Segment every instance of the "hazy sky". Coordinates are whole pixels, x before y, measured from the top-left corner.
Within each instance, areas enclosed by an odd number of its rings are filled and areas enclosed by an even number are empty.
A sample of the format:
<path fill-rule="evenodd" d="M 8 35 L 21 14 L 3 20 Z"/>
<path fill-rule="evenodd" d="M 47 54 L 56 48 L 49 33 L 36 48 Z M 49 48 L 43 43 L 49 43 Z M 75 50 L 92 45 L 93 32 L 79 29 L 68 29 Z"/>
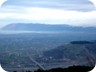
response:
<path fill-rule="evenodd" d="M 6 24 L 13 23 L 37 23 L 54 24 L 66 24 L 80 26 L 96 26 L 96 9 L 94 5 L 91 1 L 87 0 L 7 0 L 2 6 L 0 9 L 0 26 L 2 26 Z"/>

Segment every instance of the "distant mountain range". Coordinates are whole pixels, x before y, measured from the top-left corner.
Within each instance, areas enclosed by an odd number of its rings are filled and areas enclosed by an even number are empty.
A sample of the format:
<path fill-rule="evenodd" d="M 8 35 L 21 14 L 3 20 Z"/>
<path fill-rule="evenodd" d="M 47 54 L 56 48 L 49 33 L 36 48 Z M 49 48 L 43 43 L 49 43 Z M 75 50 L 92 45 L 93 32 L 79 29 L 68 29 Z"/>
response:
<path fill-rule="evenodd" d="M 64 25 L 57 24 L 57 25 L 41 24 L 37 24 L 29 23 L 17 23 L 13 24 L 9 24 L 2 28 L 1 30 L 5 30 L 18 31 L 79 31 L 77 32 L 82 31 L 88 32 L 86 31 L 91 32 L 96 32 L 96 27 L 83 27 L 77 26 L 79 27 L 75 26 L 72 26 L 64 24 Z"/>

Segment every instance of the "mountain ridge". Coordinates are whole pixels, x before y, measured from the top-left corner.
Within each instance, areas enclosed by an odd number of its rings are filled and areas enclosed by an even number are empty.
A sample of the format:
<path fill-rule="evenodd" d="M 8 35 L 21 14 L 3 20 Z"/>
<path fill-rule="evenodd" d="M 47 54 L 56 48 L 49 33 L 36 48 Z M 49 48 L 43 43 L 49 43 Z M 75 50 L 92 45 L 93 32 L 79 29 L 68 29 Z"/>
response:
<path fill-rule="evenodd" d="M 61 25 L 62 24 L 58 25 L 60 24 L 55 25 L 45 24 L 39 24 L 35 23 L 37 24 L 33 23 L 16 23 L 12 24 L 9 24 L 5 26 L 2 28 L 1 29 L 1 30 L 5 30 L 18 31 L 79 31 L 77 32 L 81 31 L 85 32 L 83 31 L 88 32 L 86 31 L 91 32 L 96 32 L 96 27 L 85 27 L 77 26 L 73 26 L 65 24 Z"/>
<path fill-rule="evenodd" d="M 87 41 L 89 42 L 84 44 L 85 40 L 83 43 L 83 40 L 81 45 L 81 41 L 77 41 L 75 43 L 77 42 L 77 44 L 73 44 L 70 42 L 70 43 L 58 46 L 58 47 L 48 51 L 45 51 L 43 55 L 44 55 L 44 57 L 51 61 L 52 59 L 53 61 L 56 60 L 65 61 L 65 64 L 67 62 L 69 66 L 72 65 L 84 65 L 95 66 L 96 58 L 96 42 L 94 41 L 95 42 Z M 80 42 L 80 44 L 78 43 Z"/>

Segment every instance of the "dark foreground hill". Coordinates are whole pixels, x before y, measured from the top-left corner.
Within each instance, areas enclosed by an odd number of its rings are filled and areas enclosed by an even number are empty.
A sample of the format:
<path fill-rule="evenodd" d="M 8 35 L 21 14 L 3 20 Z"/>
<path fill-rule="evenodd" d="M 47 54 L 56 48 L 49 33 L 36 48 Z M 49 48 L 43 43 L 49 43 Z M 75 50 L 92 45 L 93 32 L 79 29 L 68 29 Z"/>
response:
<path fill-rule="evenodd" d="M 82 66 L 70 66 L 72 67 L 64 68 L 56 68 L 48 70 L 40 70 L 40 69 L 34 72 L 87 72 L 92 70 L 93 68 L 94 67 Z M 31 72 L 31 71 L 30 70 L 30 72 Z"/>
<path fill-rule="evenodd" d="M 57 25 L 41 24 L 37 24 L 29 23 L 17 23 L 13 24 L 9 24 L 2 28 L 2 30 L 9 30 L 13 31 L 11 30 L 16 31 L 79 31 L 77 32 L 82 31 L 91 32 L 89 31 L 93 32 L 96 32 L 96 27 L 78 27 L 80 26 L 77 27 L 64 24 L 64 25 L 57 24 Z"/>
<path fill-rule="evenodd" d="M 67 68 L 56 68 L 45 70 L 39 69 L 34 71 L 30 69 L 23 69 L 19 71 L 17 70 L 10 71 L 13 72 L 86 72 L 90 71 L 95 67 L 83 66 L 71 66 Z"/>

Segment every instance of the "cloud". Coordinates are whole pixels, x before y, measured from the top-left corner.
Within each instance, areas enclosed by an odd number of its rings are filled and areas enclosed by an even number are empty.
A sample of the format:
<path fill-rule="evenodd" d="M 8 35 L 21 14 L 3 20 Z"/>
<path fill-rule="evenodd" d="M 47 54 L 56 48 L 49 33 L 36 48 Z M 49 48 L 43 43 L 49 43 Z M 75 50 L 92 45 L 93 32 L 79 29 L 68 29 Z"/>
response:
<path fill-rule="evenodd" d="M 7 1 L 5 5 L 7 6 L 12 5 L 18 6 L 29 7 L 36 7 L 49 8 L 61 9 L 66 10 L 70 10 L 83 11 L 91 11 L 95 9 L 94 5 L 88 0 L 18 0 L 20 1 L 14 0 L 8 0 L 8 3 Z"/>
<path fill-rule="evenodd" d="M 88 0 L 91 1 L 94 5 L 96 8 L 96 0 Z"/>
<path fill-rule="evenodd" d="M 78 26 L 96 26 L 96 11 L 94 8 L 93 10 L 94 6 L 89 0 L 78 0 L 80 1 L 74 0 L 45 0 L 47 1 L 43 0 L 27 0 L 29 1 L 23 0 L 24 1 L 20 0 L 19 2 L 16 0 L 9 0 L 5 3 L 4 4 L 2 8 L 1 7 L 0 16 L 0 23 L 4 23 L 8 24 L 10 21 L 10 23 L 17 22 L 25 22 L 38 23 L 55 24 L 66 24 Z M 85 9 L 90 10 L 85 12 L 83 11 L 85 10 L 87 10 Z M 46 7 L 47 6 L 49 7 Z"/>
<path fill-rule="evenodd" d="M 1 7 L 3 3 L 7 1 L 8 0 L 0 0 L 0 7 Z"/>
<path fill-rule="evenodd" d="M 27 20 L 31 22 L 35 22 L 34 21 L 38 23 L 57 24 L 66 24 L 83 26 L 85 25 L 86 26 L 94 26 L 96 23 L 96 19 L 95 21 L 96 17 L 96 11 L 86 12 L 71 11 L 64 10 L 60 9 L 43 8 L 37 7 L 22 7 L 16 6 L 18 7 L 13 6 L 11 7 L 12 6 L 6 7 L 6 10 L 5 8 L 1 10 L 3 11 L 1 12 L 0 13 L 0 19 L 6 19 L 4 20 L 8 19 L 13 20 L 11 19 L 18 20 L 24 20 L 22 21 Z"/>

